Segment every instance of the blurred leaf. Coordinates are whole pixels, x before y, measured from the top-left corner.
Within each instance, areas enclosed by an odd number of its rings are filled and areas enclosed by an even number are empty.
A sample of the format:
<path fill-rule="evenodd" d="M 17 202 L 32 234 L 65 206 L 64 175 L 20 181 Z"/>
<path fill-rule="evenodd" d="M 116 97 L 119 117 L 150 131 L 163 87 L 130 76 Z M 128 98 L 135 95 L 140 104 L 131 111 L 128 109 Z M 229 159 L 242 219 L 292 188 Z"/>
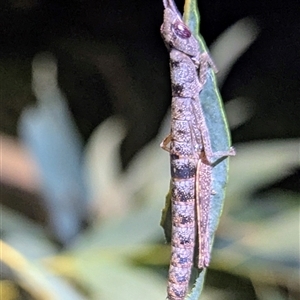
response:
<path fill-rule="evenodd" d="M 246 143 L 241 145 L 237 145 L 236 148 L 238 154 L 232 161 L 229 173 L 230 179 L 227 189 L 227 195 L 231 200 L 225 208 L 229 209 L 231 205 L 235 205 L 235 209 L 240 205 L 244 205 L 241 202 L 247 201 L 252 192 L 259 188 L 278 180 L 291 173 L 296 167 L 300 165 L 300 139 L 292 139 L 290 140 L 276 140 Z M 241 170 L 243 170 L 243 176 L 241 176 Z"/>
<path fill-rule="evenodd" d="M 165 286 L 163 281 L 153 272 L 137 267 L 133 266 L 124 260 L 124 257 L 114 255 L 116 254 L 108 249 L 106 250 L 82 252 L 74 256 L 63 257 L 56 262 L 52 261 L 58 265 L 64 265 L 64 259 L 67 259 L 69 267 L 69 276 L 75 279 L 89 291 L 89 299 L 100 299 L 107 300 L 119 298 L 126 299 L 137 299 L 141 298 L 146 299 L 162 299 L 165 294 Z"/>
<path fill-rule="evenodd" d="M 299 235 L 299 212 L 300 194 L 278 190 L 272 190 L 262 195 L 253 193 L 258 189 L 277 181 L 290 174 L 300 163 L 299 155 L 300 151 L 300 140 L 280 140 L 276 141 L 267 141 L 245 144 L 237 147 L 238 156 L 231 161 L 230 180 L 227 190 L 227 201 L 215 244 L 213 255 L 213 267 L 229 270 L 233 273 L 248 277 L 254 277 L 255 281 L 266 282 L 273 285 L 280 283 L 297 289 L 299 277 L 298 271 L 300 264 L 299 254 L 300 250 Z M 242 177 L 240 170 L 247 170 Z"/>
<path fill-rule="evenodd" d="M 214 62 L 218 68 L 218 72 L 216 76 L 218 80 L 218 85 L 220 89 L 221 89 L 232 67 L 241 56 L 248 50 L 251 45 L 256 39 L 260 31 L 260 30 L 254 19 L 248 17 L 240 20 L 235 23 L 219 35 L 217 39 L 210 47 L 210 52 L 214 58 Z"/>
<path fill-rule="evenodd" d="M 159 226 L 159 218 L 166 187 L 169 182 L 168 155 L 158 147 L 160 137 L 140 152 L 127 173 L 118 175 L 120 182 L 132 181 L 128 190 L 124 183 L 123 190 L 135 205 L 123 216 L 117 218 L 113 215 L 102 222 L 96 222 L 92 227 L 82 234 L 70 246 L 63 259 L 59 256 L 51 258 L 52 265 L 37 263 L 39 271 L 46 275 L 53 268 L 62 278 L 72 278 L 93 299 L 112 299 L 122 277 L 129 279 L 120 283 L 124 297 L 136 297 L 135 291 L 127 290 L 126 286 L 133 286 L 140 276 L 143 282 L 138 284 L 148 290 L 145 286 L 147 282 L 142 278 L 154 277 L 150 284 L 150 289 L 154 288 L 151 284 L 160 286 L 163 296 L 165 281 L 153 272 L 138 268 L 134 265 L 135 258 L 151 250 L 152 244 L 163 236 Z M 288 261 L 296 254 L 297 232 L 297 210 L 295 206 L 299 195 L 283 193 L 268 194 L 263 203 L 250 201 L 252 192 L 261 185 L 255 183 L 252 188 L 248 180 L 240 181 L 238 188 L 228 190 L 227 213 L 223 217 L 213 254 L 212 267 L 229 270 L 234 274 L 254 277 L 255 281 L 273 283 L 280 282 L 295 286 L 297 277 L 297 265 L 282 264 Z M 298 144 L 291 141 L 278 141 L 272 143 L 262 142 L 257 144 L 260 154 L 266 153 L 267 164 L 255 164 L 258 153 L 253 144 L 246 144 L 238 147 L 239 154 L 243 159 L 248 160 L 248 164 L 238 161 L 239 156 L 231 160 L 231 167 L 238 175 L 230 174 L 234 185 L 234 177 L 241 177 L 239 168 L 235 164 L 247 166 L 248 172 L 242 174 L 256 182 L 255 173 L 274 176 L 273 180 L 288 174 L 299 162 L 294 154 Z M 28 257 L 43 257 L 56 251 L 51 244 L 49 250 L 43 248 L 47 242 L 42 228 L 33 224 L 28 221 L 2 210 L 5 237 L 15 236 L 13 245 Z M 157 251 L 153 254 L 158 262 L 168 264 L 168 249 L 163 251 Z M 267 159 L 270 152 L 279 154 L 288 152 L 280 164 L 277 159 Z M 237 191 L 242 191 L 246 196 L 238 201 L 234 200 Z M 197 290 L 202 287 L 201 276 L 196 283 Z M 272 182 L 262 176 L 263 185 Z M 232 207 L 231 200 L 235 201 L 240 205 Z M 114 147 L 113 153 L 117 153 L 118 142 Z M 150 294 L 154 299 L 163 297 Z M 123 201 L 112 197 L 111 201 Z M 278 175 L 269 173 L 269 168 Z M 111 156 L 111 163 L 117 159 Z M 146 177 L 152 184 L 147 185 Z M 154 173 L 155 168 L 162 171 Z M 285 244 L 284 250 L 279 249 Z M 145 178 L 140 180 L 143 173 Z M 246 186 L 245 193 L 242 185 Z M 203 299 L 207 298 L 204 292 Z M 262 220 L 259 216 L 264 216 Z M 226 299 L 231 299 L 229 295 Z"/>
<path fill-rule="evenodd" d="M 119 157 L 118 150 L 122 137 L 117 130 L 120 122 L 117 118 L 112 118 L 104 122 L 95 132 L 92 139 L 87 148 L 87 158 L 90 177 L 96 177 L 92 180 L 97 184 L 95 178 L 99 178 L 101 188 L 98 192 L 100 211 L 107 202 L 110 207 L 110 213 L 95 224 L 76 240 L 69 249 L 82 249 L 93 246 L 97 247 L 116 246 L 136 245 L 156 238 L 163 237 L 158 226 L 162 204 L 162 200 L 169 182 L 169 164 L 168 155 L 159 148 L 160 136 L 137 154 L 125 173 L 119 170 Z M 114 207 L 124 207 L 124 202 L 127 203 L 121 215 L 119 211 L 115 212 L 111 210 Z M 100 147 L 102 155 L 99 157 Z M 107 174 L 109 180 L 105 179 Z M 106 139 L 108 135 L 111 139 Z M 115 156 L 110 154 L 115 152 Z M 104 206 L 103 210 L 107 210 Z"/>
<path fill-rule="evenodd" d="M 12 247 L 19 252 L 24 256 L 29 259 L 37 259 L 56 254 L 57 250 L 56 246 L 48 239 L 47 235 L 43 226 L 36 223 L 32 221 L 20 214 L 0 205 L 1 217 L 1 228 L 3 239 Z"/>
<path fill-rule="evenodd" d="M 60 242 L 64 244 L 70 241 L 79 231 L 82 223 L 87 217 L 87 200 L 88 196 L 83 176 L 82 153 L 82 143 L 67 107 L 65 99 L 57 85 L 57 66 L 54 57 L 44 53 L 39 55 L 34 59 L 32 69 L 33 76 L 32 81 L 33 90 L 38 101 L 38 105 L 25 109 L 20 117 L 19 130 L 22 139 L 38 164 L 42 179 L 42 190 L 46 207 L 49 215 L 50 227 Z"/>
<path fill-rule="evenodd" d="M 118 117 L 113 117 L 108 119 L 104 122 L 96 129 L 87 145 L 86 156 L 89 177 L 92 182 L 92 188 L 94 195 L 95 207 L 93 213 L 98 209 L 101 219 L 110 219 L 122 217 L 133 208 L 147 202 L 151 206 L 159 210 L 161 209 L 161 197 L 164 198 L 166 188 L 169 182 L 169 165 L 168 154 L 159 147 L 160 142 L 167 131 L 164 125 L 161 132 L 158 136 L 135 156 L 125 172 L 120 168 L 120 145 L 124 135 L 124 130 L 122 121 Z"/>
<path fill-rule="evenodd" d="M 261 286 L 258 284 L 255 285 L 255 290 L 258 298 L 256 299 L 263 300 L 285 300 L 286 298 L 280 290 L 279 288 L 277 289 L 274 288 L 269 286 Z M 293 298 L 291 297 L 288 299 L 292 300 Z"/>
<path fill-rule="evenodd" d="M 142 209 L 132 211 L 123 218 L 115 219 L 110 220 L 104 223 L 95 224 L 95 226 L 89 230 L 85 232 L 85 234 L 78 238 L 75 242 L 69 249 L 73 251 L 80 251 L 85 249 L 113 247 L 119 248 L 120 247 L 136 247 L 139 245 L 144 244 L 158 237 L 159 233 L 158 229 L 159 217 L 157 210 L 145 205 Z"/>
<path fill-rule="evenodd" d="M 300 263 L 299 256 L 299 207 L 294 204 L 275 215 L 257 220 L 257 218 L 252 219 L 246 218 L 233 219 L 225 218 L 220 230 L 215 244 L 213 260 L 215 266 L 222 269 L 225 268 L 230 271 L 247 277 L 252 274 L 256 274 L 254 279 L 271 284 L 275 284 L 279 282 L 289 284 L 287 285 L 297 287 L 299 277 L 298 272 Z M 274 194 L 273 201 L 283 202 L 294 197 L 295 200 L 300 201 L 300 195 Z M 256 211 L 260 211 L 260 206 L 258 203 L 255 207 Z M 245 206 L 244 210 L 248 210 Z"/>
<path fill-rule="evenodd" d="M 2 280 L 1 279 L 0 284 L 1 297 L 5 297 L 5 300 L 14 300 L 19 298 L 20 297 L 19 292 L 16 286 L 12 281 L 6 280 Z"/>
<path fill-rule="evenodd" d="M 119 182 L 122 173 L 119 152 L 120 144 L 125 136 L 126 130 L 124 122 L 120 118 L 112 117 L 106 120 L 94 130 L 86 146 L 85 153 L 85 158 L 87 169 L 87 175 L 89 184 L 91 191 L 92 205 L 95 211 L 92 211 L 93 215 L 97 214 L 101 219 L 122 214 L 126 214 L 128 211 L 128 203 L 127 194 L 122 193 Z M 122 197 L 122 201 L 116 201 L 117 199 Z"/>
<path fill-rule="evenodd" d="M 34 299 L 49 300 L 81 300 L 86 299 L 77 292 L 65 281 L 61 278 L 55 277 L 44 268 L 42 264 L 33 262 L 28 260 L 21 254 L 4 242 L 0 240 L 0 247 L 2 252 L 1 261 L 12 270 L 17 279 L 17 283 L 29 293 Z"/>

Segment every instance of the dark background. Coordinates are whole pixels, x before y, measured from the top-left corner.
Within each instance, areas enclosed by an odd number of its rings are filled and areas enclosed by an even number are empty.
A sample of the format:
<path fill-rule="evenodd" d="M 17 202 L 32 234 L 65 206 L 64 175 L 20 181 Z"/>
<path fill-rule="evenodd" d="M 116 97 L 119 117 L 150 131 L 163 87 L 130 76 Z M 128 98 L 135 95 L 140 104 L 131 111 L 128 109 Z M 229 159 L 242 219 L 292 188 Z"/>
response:
<path fill-rule="evenodd" d="M 59 82 L 68 99 L 70 107 L 82 135 L 86 141 L 94 128 L 109 115 L 122 114 L 131 128 L 123 146 L 122 156 L 125 165 L 139 148 L 154 137 L 170 103 L 170 90 L 168 82 L 168 54 L 159 35 L 163 7 L 160 0 L 150 1 L 8 1 L 1 4 L 0 20 L 1 60 L 4 62 L 1 83 L 3 91 L 10 88 L 10 64 L 24 81 L 22 87 L 14 86 L 14 93 L 2 98 L 1 105 L 1 130 L 9 134 L 16 134 L 16 123 L 21 110 L 29 101 L 35 101 L 20 89 L 30 87 L 31 60 L 37 52 L 45 50 L 53 52 L 58 59 L 59 69 Z M 227 78 L 222 91 L 224 102 L 238 96 L 251 97 L 256 103 L 252 120 L 232 132 L 233 143 L 249 140 L 290 137 L 299 137 L 300 89 L 299 85 L 300 71 L 300 23 L 299 18 L 300 6 L 297 0 L 284 1 L 203 1 L 199 3 L 202 16 L 201 31 L 208 45 L 213 41 L 228 27 L 243 17 L 251 17 L 257 22 L 261 32 L 257 40 L 237 62 Z M 108 54 L 112 51 L 121 57 L 117 66 L 109 62 Z M 121 72 L 127 79 L 113 84 L 114 74 Z M 183 7 L 183 1 L 178 1 L 178 7 Z M 100 52 L 102 59 L 97 61 Z M 112 76 L 108 75 L 111 70 Z"/>

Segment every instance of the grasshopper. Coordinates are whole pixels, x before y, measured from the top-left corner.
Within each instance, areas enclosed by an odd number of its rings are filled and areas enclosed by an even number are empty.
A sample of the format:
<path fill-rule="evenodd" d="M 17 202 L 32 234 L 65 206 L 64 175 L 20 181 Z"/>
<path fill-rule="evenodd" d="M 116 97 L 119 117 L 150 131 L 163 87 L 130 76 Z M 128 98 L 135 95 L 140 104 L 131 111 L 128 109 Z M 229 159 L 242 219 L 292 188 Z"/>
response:
<path fill-rule="evenodd" d="M 171 111 L 171 133 L 161 142 L 161 147 L 170 153 L 171 169 L 171 182 L 170 186 L 172 223 L 171 252 L 171 258 L 167 292 L 169 300 L 182 300 L 186 296 L 192 268 L 195 256 L 198 269 L 208 268 L 210 260 L 211 239 L 209 232 L 209 213 L 212 190 L 212 169 L 217 162 L 229 156 L 235 155 L 234 149 L 230 148 L 226 151 L 213 151 L 209 132 L 199 97 L 206 82 L 208 68 L 216 69 L 208 53 L 201 53 L 198 42 L 189 28 L 185 25 L 179 12 L 173 0 L 163 0 L 164 8 L 164 19 L 160 31 L 166 46 L 170 54 L 170 67 L 172 98 Z"/>

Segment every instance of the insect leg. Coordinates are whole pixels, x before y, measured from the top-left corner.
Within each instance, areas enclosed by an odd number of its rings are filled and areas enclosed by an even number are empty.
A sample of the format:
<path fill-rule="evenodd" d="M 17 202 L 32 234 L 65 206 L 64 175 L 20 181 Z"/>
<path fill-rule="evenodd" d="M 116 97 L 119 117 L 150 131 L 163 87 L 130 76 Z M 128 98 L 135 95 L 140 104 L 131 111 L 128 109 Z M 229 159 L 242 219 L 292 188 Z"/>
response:
<path fill-rule="evenodd" d="M 212 167 L 209 163 L 205 158 L 204 152 L 203 151 L 197 165 L 196 178 L 196 214 L 197 222 L 198 250 L 198 268 L 200 269 L 208 267 L 210 260 L 210 247 L 209 218 L 210 201 L 211 197 L 212 173 Z"/>
<path fill-rule="evenodd" d="M 203 86 L 205 84 L 209 67 L 211 67 L 216 74 L 218 71 L 218 70 L 212 59 L 208 53 L 206 52 L 202 53 L 201 53 L 199 57 L 199 78 L 200 84 Z"/>
<path fill-rule="evenodd" d="M 209 130 L 207 126 L 205 117 L 201 104 L 201 100 L 198 99 L 192 103 L 194 115 L 197 116 L 194 118 L 195 126 L 199 128 L 199 134 L 196 133 L 195 135 L 198 145 L 201 145 L 201 148 L 198 149 L 199 153 L 204 150 L 206 160 L 212 165 L 217 161 L 220 159 L 225 158 L 228 156 L 233 156 L 235 155 L 235 151 L 233 147 L 231 147 L 227 150 L 223 151 L 213 151 L 211 144 Z M 201 98 L 201 93 L 200 96 Z"/>
<path fill-rule="evenodd" d="M 168 152 L 170 152 L 170 147 L 169 145 L 172 140 L 172 137 L 170 133 L 165 139 L 161 142 L 160 147 L 164 150 Z"/>

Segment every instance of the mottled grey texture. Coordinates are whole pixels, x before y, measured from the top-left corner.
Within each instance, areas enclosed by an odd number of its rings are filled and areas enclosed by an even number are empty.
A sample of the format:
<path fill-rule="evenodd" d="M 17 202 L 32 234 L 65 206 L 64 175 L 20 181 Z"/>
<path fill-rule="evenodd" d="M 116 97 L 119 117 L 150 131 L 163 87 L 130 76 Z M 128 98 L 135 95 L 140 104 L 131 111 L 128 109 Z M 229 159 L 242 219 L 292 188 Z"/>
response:
<path fill-rule="evenodd" d="M 164 0 L 164 21 L 161 27 L 161 33 L 167 47 L 170 51 L 170 68 L 172 92 L 171 119 L 171 134 L 162 142 L 162 147 L 170 152 L 171 162 L 171 176 L 172 238 L 171 243 L 172 249 L 167 292 L 169 300 L 183 300 L 187 293 L 193 263 L 195 244 L 199 245 L 195 255 L 198 260 L 198 269 L 208 268 L 210 257 L 209 210 L 212 191 L 212 164 L 221 158 L 234 154 L 233 150 L 222 152 L 213 152 L 208 129 L 199 99 L 199 95 L 206 81 L 207 69 L 213 65 L 208 53 L 200 53 L 198 43 L 187 26 L 183 22 L 173 0 Z"/>

